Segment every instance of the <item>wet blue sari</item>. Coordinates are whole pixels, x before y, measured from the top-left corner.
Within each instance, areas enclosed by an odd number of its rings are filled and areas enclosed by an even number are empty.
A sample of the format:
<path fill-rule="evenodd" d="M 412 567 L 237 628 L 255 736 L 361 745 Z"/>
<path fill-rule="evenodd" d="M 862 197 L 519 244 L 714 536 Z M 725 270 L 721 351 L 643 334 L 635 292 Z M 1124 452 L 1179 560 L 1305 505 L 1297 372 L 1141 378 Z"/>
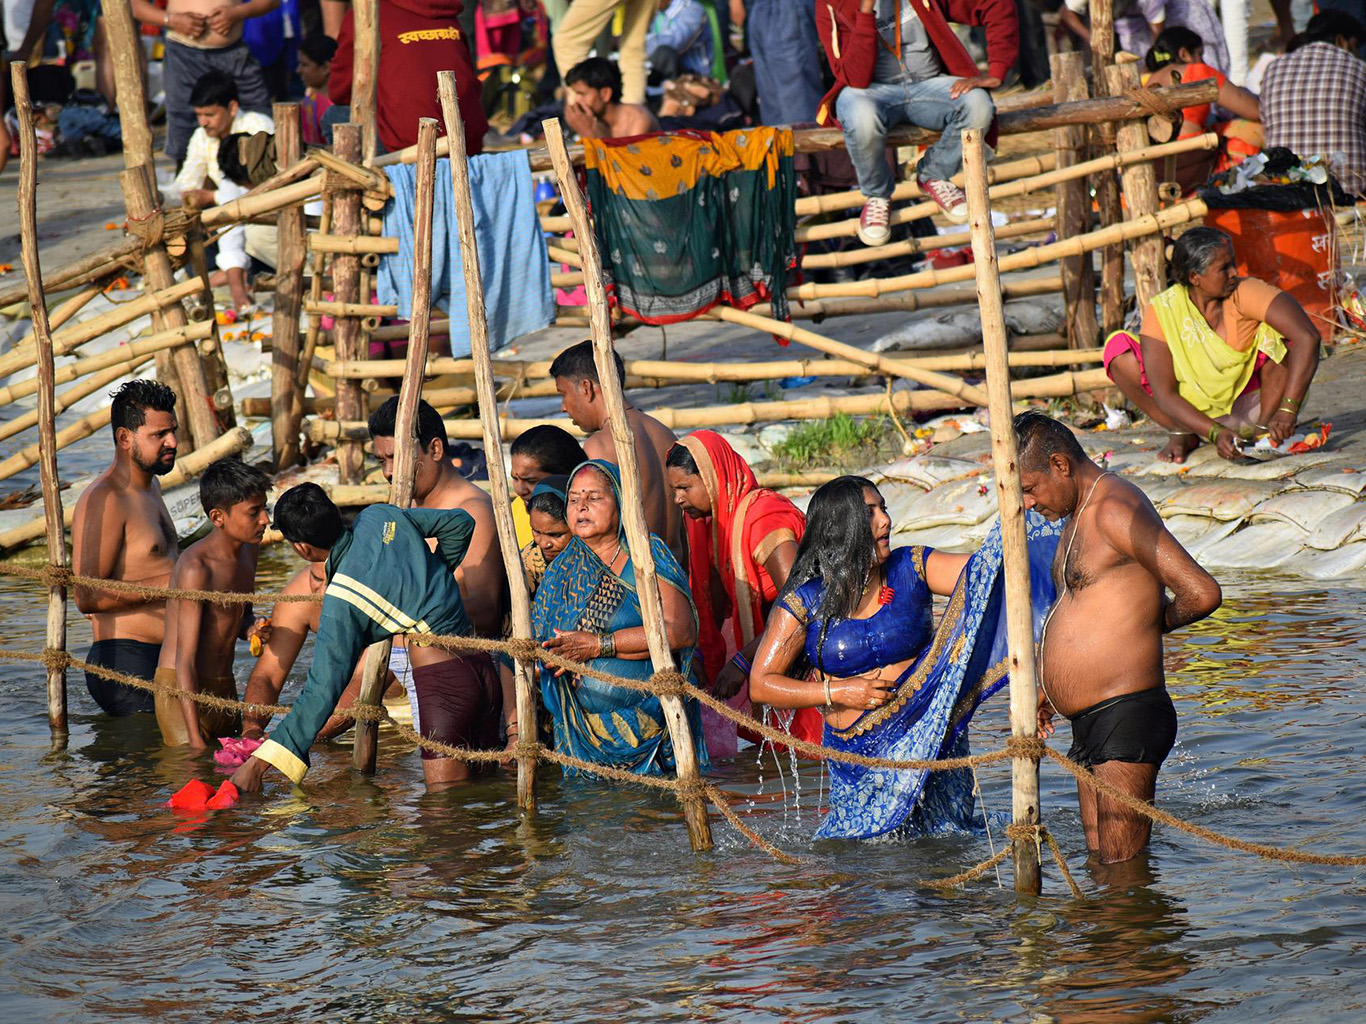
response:
<path fill-rule="evenodd" d="M 659 697 L 567 673 L 557 679 L 549 667 L 541 665 L 541 695 L 552 717 L 556 749 L 580 758 L 642 774 L 658 775 L 675 768 L 674 752 Z M 603 633 L 643 625 L 632 562 L 628 560 L 620 574 L 615 573 L 577 536 L 551 563 L 538 589 L 532 607 L 533 634 L 538 643 L 552 637 L 555 629 Z M 660 584 L 673 586 L 691 601 L 686 574 L 662 540 L 651 535 L 651 550 Z M 588 664 L 604 673 L 644 681 L 654 673 L 650 659 L 595 658 Z M 699 703 L 694 699 L 683 700 L 700 768 L 709 767 L 702 735 Z M 697 685 L 700 660 L 692 646 L 673 652 L 680 672 Z M 593 466 L 608 476 L 620 504 L 619 467 L 603 460 L 592 460 L 575 469 L 570 480 L 584 467 Z"/>
<path fill-rule="evenodd" d="M 964 567 L 937 631 L 924 628 L 925 647 L 897 682 L 893 698 L 883 707 L 866 712 L 845 730 L 825 726 L 824 743 L 831 748 L 879 758 L 909 760 L 966 756 L 969 752 L 967 727 L 978 705 L 1008 683 L 1008 658 L 1000 522 Z M 830 783 L 829 812 L 817 832 L 817 838 L 871 838 L 897 830 L 921 833 L 974 826 L 973 780 L 970 768 L 933 772 L 880 770 L 829 761 Z M 1029 512 L 1027 528 L 1035 641 L 1055 596 L 1051 569 L 1062 526 Z M 898 587 L 893 611 L 898 632 L 905 633 L 907 622 L 928 624 L 932 597 L 923 580 L 923 548 L 919 550 L 919 584 Z M 820 591 L 819 581 L 811 581 L 799 591 L 806 609 L 815 609 Z M 864 670 L 840 671 L 839 666 L 826 664 L 832 675 L 847 676 Z M 808 641 L 820 623 L 807 623 Z"/>

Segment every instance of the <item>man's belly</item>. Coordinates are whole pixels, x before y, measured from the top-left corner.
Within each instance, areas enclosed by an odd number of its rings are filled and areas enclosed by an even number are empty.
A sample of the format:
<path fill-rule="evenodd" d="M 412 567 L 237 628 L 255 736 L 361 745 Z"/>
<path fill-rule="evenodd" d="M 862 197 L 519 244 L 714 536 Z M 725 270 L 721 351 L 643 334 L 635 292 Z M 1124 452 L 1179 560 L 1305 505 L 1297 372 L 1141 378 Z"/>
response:
<path fill-rule="evenodd" d="M 1114 601 L 1097 587 L 1069 594 L 1062 599 L 1048 623 L 1038 667 L 1044 689 L 1055 710 L 1068 718 L 1112 697 L 1162 685 L 1163 675 L 1161 632 L 1154 614 L 1135 608 L 1135 602 Z"/>
<path fill-rule="evenodd" d="M 223 35 L 216 32 L 206 22 L 204 32 L 196 38 L 188 38 L 178 33 L 168 31 L 168 36 L 171 40 L 190 46 L 204 48 L 217 48 L 227 46 L 241 39 L 243 32 L 243 22 L 236 23 L 229 34 Z M 223 5 L 222 0 L 169 0 L 168 13 L 186 13 L 199 14 L 207 18 L 215 10 Z"/>
<path fill-rule="evenodd" d="M 153 644 L 163 644 L 165 629 L 165 616 L 164 607 L 153 610 L 142 609 L 120 612 L 97 613 L 91 617 L 93 637 L 95 641 L 118 639 L 135 640 Z"/>

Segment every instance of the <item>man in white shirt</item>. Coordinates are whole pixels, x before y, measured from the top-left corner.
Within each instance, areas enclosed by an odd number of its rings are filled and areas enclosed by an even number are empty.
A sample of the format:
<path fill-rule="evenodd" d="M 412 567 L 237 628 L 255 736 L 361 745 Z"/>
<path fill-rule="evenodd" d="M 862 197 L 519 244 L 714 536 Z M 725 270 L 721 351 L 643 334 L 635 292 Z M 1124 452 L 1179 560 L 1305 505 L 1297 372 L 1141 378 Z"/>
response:
<path fill-rule="evenodd" d="M 268 115 L 239 109 L 235 80 L 223 72 L 210 71 L 197 81 L 191 93 L 190 102 L 199 126 L 191 135 L 185 159 L 175 180 L 167 190 L 167 203 L 177 203 L 185 196 L 194 196 L 200 208 L 220 205 L 243 195 L 247 190 L 227 179 L 219 168 L 218 151 L 221 140 L 234 133 L 273 132 L 273 121 Z M 252 306 L 246 273 L 250 266 L 245 228 L 238 226 L 227 232 L 218 242 L 217 268 L 225 273 L 234 306 L 240 311 Z"/>

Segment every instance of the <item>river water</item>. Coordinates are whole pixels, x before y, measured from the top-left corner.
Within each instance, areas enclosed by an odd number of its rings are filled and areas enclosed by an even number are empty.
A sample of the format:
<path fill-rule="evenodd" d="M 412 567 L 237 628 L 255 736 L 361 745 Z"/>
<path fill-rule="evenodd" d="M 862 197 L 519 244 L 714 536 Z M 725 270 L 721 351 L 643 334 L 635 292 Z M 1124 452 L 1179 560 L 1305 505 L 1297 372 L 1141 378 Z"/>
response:
<path fill-rule="evenodd" d="M 72 674 L 70 746 L 50 753 L 40 668 L 6 663 L 0 690 L 8 713 L 0 753 L 0 1021 L 401 1020 L 598 1021 L 1360 1021 L 1366 1013 L 1366 871 L 1285 865 L 1221 851 L 1159 826 L 1147 861 L 1111 874 L 1086 867 L 1074 795 L 1059 770 L 1044 763 L 1043 806 L 1086 895 L 1074 902 L 1050 863 L 1042 899 L 1020 900 L 989 876 L 948 895 L 920 885 L 923 876 L 948 875 L 990 854 L 986 836 L 865 844 L 811 843 L 821 788 L 817 771 L 803 770 L 798 809 L 790 767 L 746 760 L 719 773 L 729 789 L 789 792 L 789 800 L 741 808 L 752 825 L 803 860 L 799 868 L 775 864 L 715 818 L 716 851 L 694 856 L 670 798 L 544 773 L 539 818 L 519 821 L 510 775 L 427 796 L 414 752 L 382 732 L 380 773 L 370 782 L 350 772 L 347 745 L 316 753 L 306 795 L 282 791 L 204 820 L 177 818 L 160 804 L 191 775 L 217 780 L 208 765 L 162 749 L 151 716 L 115 722 L 97 718 L 80 676 Z M 1178 815 L 1242 837 L 1340 852 L 1366 853 L 1361 807 L 1366 619 L 1362 592 L 1252 576 L 1227 580 L 1225 608 L 1169 642 L 1170 685 L 1182 720 L 1178 745 L 1160 781 L 1159 803 Z M 0 579 L 6 649 L 39 649 L 45 600 L 20 581 Z M 1002 696 L 983 708 L 974 727 L 975 750 L 999 747 L 1007 704 Z M 1008 769 L 995 765 L 981 773 L 988 810 L 1009 808 Z M 291 568 L 280 551 L 267 557 L 261 588 L 278 586 Z M 89 629 L 75 616 L 71 649 L 83 654 Z"/>

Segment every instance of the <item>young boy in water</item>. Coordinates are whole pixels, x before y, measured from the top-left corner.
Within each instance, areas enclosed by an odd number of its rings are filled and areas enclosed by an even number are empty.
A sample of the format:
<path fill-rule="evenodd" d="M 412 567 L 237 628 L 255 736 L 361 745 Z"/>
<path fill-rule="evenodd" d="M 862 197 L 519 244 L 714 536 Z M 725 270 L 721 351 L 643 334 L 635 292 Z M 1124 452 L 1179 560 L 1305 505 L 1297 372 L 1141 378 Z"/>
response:
<path fill-rule="evenodd" d="M 253 591 L 262 537 L 269 522 L 265 503 L 271 483 L 265 473 L 233 457 L 213 462 L 200 480 L 200 501 L 213 526 L 210 534 L 187 549 L 176 563 L 169 582 L 170 588 L 242 593 Z M 237 639 L 268 638 L 268 620 L 253 621 L 251 605 L 221 605 L 191 600 L 168 600 L 166 635 L 154 681 L 191 693 L 205 693 L 236 700 L 237 694 L 232 668 Z M 241 718 L 236 712 L 200 706 L 196 702 L 159 693 L 155 697 L 156 717 L 166 744 L 202 749 L 218 737 L 239 735 Z"/>

